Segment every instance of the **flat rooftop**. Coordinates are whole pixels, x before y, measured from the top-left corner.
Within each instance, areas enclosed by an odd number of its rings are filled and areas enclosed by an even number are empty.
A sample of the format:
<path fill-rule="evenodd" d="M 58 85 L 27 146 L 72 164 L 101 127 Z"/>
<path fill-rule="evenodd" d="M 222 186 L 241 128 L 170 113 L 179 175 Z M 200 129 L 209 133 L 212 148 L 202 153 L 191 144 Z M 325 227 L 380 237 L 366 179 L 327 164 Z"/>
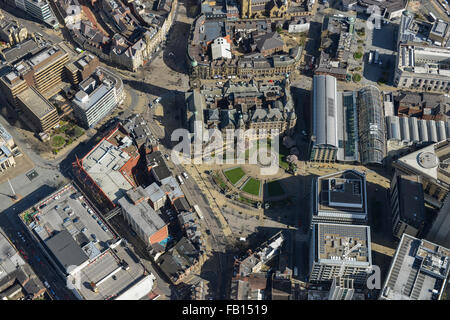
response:
<path fill-rule="evenodd" d="M 29 59 L 29 64 L 37 70 L 38 70 L 45 67 L 46 65 L 50 63 L 54 63 L 54 59 L 65 54 L 66 54 L 62 49 L 56 46 L 52 46 L 43 50 Z M 44 65 L 40 65 L 44 62 L 48 62 Z"/>
<path fill-rule="evenodd" d="M 30 53 L 33 53 L 39 50 L 39 45 L 35 40 L 31 39 L 28 39 L 10 48 L 8 48 L 2 51 L 2 55 L 3 55 L 6 62 L 9 63 L 13 63 L 19 59 Z"/>
<path fill-rule="evenodd" d="M 51 113 L 56 111 L 56 108 L 51 104 L 38 92 L 33 87 L 29 87 L 24 91 L 17 95 L 17 98 L 24 103 L 27 107 L 36 117 L 40 119 Z"/>
<path fill-rule="evenodd" d="M 85 111 L 87 111 L 97 103 L 101 99 L 112 90 L 114 89 L 114 85 L 112 81 L 108 79 L 105 79 L 102 81 L 95 80 L 91 77 L 84 80 L 83 82 L 86 83 L 89 81 L 93 83 L 94 87 L 92 91 L 81 90 L 76 93 L 74 98 L 73 103 Z"/>
<path fill-rule="evenodd" d="M 425 215 L 424 196 L 423 187 L 421 182 L 420 177 L 413 175 L 414 176 L 399 175 L 397 179 L 399 199 L 399 207 L 401 220 L 406 222 L 410 225 L 416 228 L 420 228 L 421 224 L 425 221 L 426 217 Z"/>
<path fill-rule="evenodd" d="M 150 235 L 155 233 L 166 225 L 161 218 L 145 199 L 148 196 L 142 187 L 139 187 L 135 190 L 129 190 L 126 196 L 120 199 L 119 198 L 119 203 L 126 212 L 133 217 L 134 222 L 140 226 L 143 230 L 145 234 Z M 135 196 L 144 198 L 140 203 L 138 198 L 135 205 L 133 195 L 137 193 L 140 194 Z"/>
<path fill-rule="evenodd" d="M 449 273 L 450 265 L 450 250 L 425 240 L 421 240 L 403 233 L 402 238 L 392 261 L 390 269 L 380 298 L 390 300 L 436 300 L 440 299 L 442 293 Z"/>
<path fill-rule="evenodd" d="M 124 243 L 123 239 L 116 245 L 97 258 L 81 270 L 81 288 L 77 291 L 87 300 L 108 300 L 121 295 L 145 278 L 144 269 L 135 255 Z M 95 283 L 98 290 L 96 294 L 90 284 L 91 282 Z M 123 259 L 130 269 L 126 270 L 121 266 Z M 152 288 L 147 291 L 150 292 Z"/>
<path fill-rule="evenodd" d="M 36 204 L 37 213 L 35 217 L 34 225 L 31 226 L 36 233 L 46 245 L 59 262 L 64 269 L 71 265 L 80 265 L 85 261 L 94 257 L 107 249 L 109 244 L 115 237 L 108 227 L 84 199 L 84 198 L 73 185 L 69 184 L 56 192 L 44 200 Z"/>
<path fill-rule="evenodd" d="M 398 67 L 404 71 L 420 74 L 431 74 L 437 76 L 450 76 L 450 65 L 449 61 L 450 57 L 450 48 L 430 47 L 417 44 L 400 44 L 399 51 Z"/>
<path fill-rule="evenodd" d="M 10 274 L 17 270 L 17 266 L 22 266 L 26 264 L 21 256 L 11 244 L 9 240 L 4 236 L 0 228 L 0 268 L 3 272 L 0 273 L 0 282 Z"/>
<path fill-rule="evenodd" d="M 319 214 L 322 212 L 328 212 L 343 213 L 348 212 L 363 215 L 367 215 L 366 182 L 365 174 L 354 170 L 346 170 L 317 178 L 317 201 Z"/>
<path fill-rule="evenodd" d="M 132 143 L 131 138 L 116 129 L 112 134 L 103 140 L 93 149 L 87 154 L 83 160 L 83 167 L 86 171 L 102 190 L 109 199 L 115 204 L 119 198 L 124 196 L 126 192 L 134 187 L 132 177 L 128 174 L 131 169 L 135 159 L 139 156 L 138 152 Z"/>
<path fill-rule="evenodd" d="M 448 214 L 450 211 L 450 198 L 448 195 L 434 222 L 430 231 L 427 236 L 427 240 L 429 240 L 440 245 L 450 248 L 450 214 Z"/>
<path fill-rule="evenodd" d="M 448 189 L 450 186 L 450 139 L 449 139 L 433 144 L 399 158 L 396 162 L 396 166 L 401 168 L 404 167 L 409 171 L 428 178 Z"/>
<path fill-rule="evenodd" d="M 366 226 L 352 225 L 346 225 L 322 223 L 314 224 L 315 232 L 315 260 L 321 263 L 334 264 L 341 265 L 345 259 L 346 266 L 371 266 L 371 250 L 370 227 Z"/>
<path fill-rule="evenodd" d="M 184 196 L 184 194 L 180 187 L 180 186 L 177 181 L 172 175 L 168 177 L 161 180 L 161 189 L 165 192 L 172 203 L 177 199 Z"/>

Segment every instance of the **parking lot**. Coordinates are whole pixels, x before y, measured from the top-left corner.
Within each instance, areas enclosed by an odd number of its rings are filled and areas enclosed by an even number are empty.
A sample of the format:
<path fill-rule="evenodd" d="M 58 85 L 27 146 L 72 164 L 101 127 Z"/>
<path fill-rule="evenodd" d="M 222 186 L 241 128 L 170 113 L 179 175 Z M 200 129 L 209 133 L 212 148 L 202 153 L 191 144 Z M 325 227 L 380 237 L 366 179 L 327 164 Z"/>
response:
<path fill-rule="evenodd" d="M 398 24 L 390 22 L 385 24 L 383 22 L 380 29 L 375 29 L 371 30 L 365 26 L 366 38 L 364 52 L 364 70 L 362 83 L 374 85 L 381 81 L 387 84 L 392 84 L 394 74 L 392 71 L 395 65 L 396 42 L 397 40 L 396 35 L 398 31 Z M 369 57 L 371 50 L 373 53 L 376 49 L 379 54 L 379 60 L 382 64 L 373 63 L 369 63 Z"/>

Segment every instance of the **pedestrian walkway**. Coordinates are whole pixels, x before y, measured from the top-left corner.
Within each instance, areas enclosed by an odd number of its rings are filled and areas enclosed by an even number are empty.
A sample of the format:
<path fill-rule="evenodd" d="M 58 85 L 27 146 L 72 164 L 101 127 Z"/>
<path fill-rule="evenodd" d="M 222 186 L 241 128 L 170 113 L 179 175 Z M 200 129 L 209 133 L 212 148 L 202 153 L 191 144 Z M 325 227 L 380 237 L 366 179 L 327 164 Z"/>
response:
<path fill-rule="evenodd" d="M 192 177 L 197 181 L 199 186 L 201 190 L 207 198 L 210 204 L 212 210 L 216 217 L 219 221 L 222 227 L 222 230 L 225 236 L 228 236 L 232 234 L 231 230 L 223 216 L 217 203 L 215 197 L 213 197 L 212 192 L 214 192 L 214 187 L 205 179 L 201 175 L 201 174 L 195 166 L 186 166 L 185 168 Z"/>

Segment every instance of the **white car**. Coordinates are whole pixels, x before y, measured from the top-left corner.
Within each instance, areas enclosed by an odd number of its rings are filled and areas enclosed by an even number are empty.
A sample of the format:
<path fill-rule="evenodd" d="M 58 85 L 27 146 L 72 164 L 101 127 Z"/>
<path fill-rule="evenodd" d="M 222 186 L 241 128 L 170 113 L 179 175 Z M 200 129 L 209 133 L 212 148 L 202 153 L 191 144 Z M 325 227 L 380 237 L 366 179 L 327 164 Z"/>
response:
<path fill-rule="evenodd" d="M 182 173 L 185 179 L 188 179 L 188 176 L 186 172 L 184 172 Z"/>

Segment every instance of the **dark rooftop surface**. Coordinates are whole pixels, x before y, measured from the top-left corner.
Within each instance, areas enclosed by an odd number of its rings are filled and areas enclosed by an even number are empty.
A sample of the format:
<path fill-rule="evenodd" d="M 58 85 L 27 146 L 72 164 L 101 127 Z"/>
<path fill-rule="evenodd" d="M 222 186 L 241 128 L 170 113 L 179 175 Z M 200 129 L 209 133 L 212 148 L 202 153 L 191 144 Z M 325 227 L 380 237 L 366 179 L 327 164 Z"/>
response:
<path fill-rule="evenodd" d="M 413 227 L 418 228 L 425 220 L 424 194 L 422 184 L 418 178 L 418 176 L 397 176 L 398 181 L 399 207 L 401 219 L 406 222 Z"/>
<path fill-rule="evenodd" d="M 63 267 L 67 271 L 68 267 L 72 265 L 78 266 L 84 262 L 88 259 L 88 257 L 78 244 L 77 244 L 68 231 L 62 230 L 55 235 L 51 238 L 46 241 L 46 245 L 57 259 L 57 260 Z"/>

